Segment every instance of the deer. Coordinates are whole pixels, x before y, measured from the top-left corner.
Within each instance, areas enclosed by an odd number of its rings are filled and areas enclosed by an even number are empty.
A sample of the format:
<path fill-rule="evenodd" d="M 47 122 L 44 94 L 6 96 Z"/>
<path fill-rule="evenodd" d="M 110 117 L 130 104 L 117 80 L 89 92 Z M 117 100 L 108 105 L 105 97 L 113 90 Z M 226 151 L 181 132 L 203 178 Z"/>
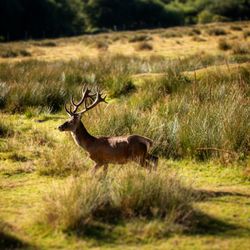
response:
<path fill-rule="evenodd" d="M 88 152 L 89 158 L 95 162 L 92 172 L 94 175 L 96 171 L 103 166 L 103 171 L 107 173 L 109 164 L 125 164 L 129 162 L 135 162 L 151 171 L 150 169 L 157 170 L 158 160 L 156 156 L 149 154 L 149 149 L 153 146 L 153 141 L 149 138 L 138 135 L 119 136 L 101 137 L 96 137 L 90 134 L 85 127 L 82 121 L 81 121 L 84 114 L 95 107 L 101 102 L 107 103 L 106 98 L 98 87 L 95 92 L 84 85 L 82 89 L 82 96 L 77 104 L 71 95 L 69 110 L 66 103 L 64 106 L 65 110 L 70 118 L 64 123 L 58 127 L 59 131 L 70 132 L 76 144 Z M 80 105 L 84 105 L 83 109 L 79 111 Z"/>

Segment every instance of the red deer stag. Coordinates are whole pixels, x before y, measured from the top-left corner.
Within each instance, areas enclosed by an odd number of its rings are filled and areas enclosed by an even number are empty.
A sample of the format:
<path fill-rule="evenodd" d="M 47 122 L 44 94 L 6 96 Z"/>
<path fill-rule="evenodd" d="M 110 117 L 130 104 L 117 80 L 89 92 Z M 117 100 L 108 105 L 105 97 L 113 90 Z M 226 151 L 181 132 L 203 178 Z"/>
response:
<path fill-rule="evenodd" d="M 104 171 L 107 172 L 108 166 L 109 163 L 124 164 L 130 161 L 134 161 L 145 167 L 149 167 L 150 170 L 153 165 L 155 170 L 157 169 L 158 157 L 149 154 L 148 151 L 153 143 L 150 139 L 139 135 L 135 135 L 112 137 L 101 137 L 97 138 L 88 133 L 85 127 L 81 121 L 82 115 L 102 102 L 106 102 L 105 97 L 102 97 L 102 94 L 98 88 L 94 94 L 91 90 L 84 86 L 82 90 L 82 99 L 76 104 L 72 97 L 69 110 L 65 103 L 65 110 L 70 115 L 70 119 L 57 128 L 61 131 L 70 131 L 76 144 L 84 148 L 88 152 L 91 159 L 96 163 L 93 169 L 93 173 L 102 166 L 104 166 Z M 85 109 L 78 111 L 79 106 L 83 104 Z"/>

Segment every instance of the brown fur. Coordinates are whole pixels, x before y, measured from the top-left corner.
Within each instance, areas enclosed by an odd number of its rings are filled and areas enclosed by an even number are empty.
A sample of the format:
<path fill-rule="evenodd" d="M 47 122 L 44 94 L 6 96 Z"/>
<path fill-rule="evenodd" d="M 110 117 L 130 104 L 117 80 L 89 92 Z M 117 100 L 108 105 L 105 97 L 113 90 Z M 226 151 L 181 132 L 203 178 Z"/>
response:
<path fill-rule="evenodd" d="M 94 170 L 95 172 L 99 167 L 104 166 L 106 171 L 109 163 L 120 164 L 124 164 L 128 162 L 133 161 L 138 163 L 144 167 L 150 167 L 150 163 L 153 162 L 155 170 L 157 168 L 157 164 L 158 158 L 149 154 L 148 151 L 151 146 L 152 146 L 153 142 L 148 138 L 137 135 L 122 136 L 116 137 L 101 137 L 97 138 L 89 134 L 81 121 L 81 118 L 76 115 L 59 127 L 59 131 L 70 131 L 74 140 L 78 145 L 82 147 L 88 152 L 90 157 L 96 164 Z"/>

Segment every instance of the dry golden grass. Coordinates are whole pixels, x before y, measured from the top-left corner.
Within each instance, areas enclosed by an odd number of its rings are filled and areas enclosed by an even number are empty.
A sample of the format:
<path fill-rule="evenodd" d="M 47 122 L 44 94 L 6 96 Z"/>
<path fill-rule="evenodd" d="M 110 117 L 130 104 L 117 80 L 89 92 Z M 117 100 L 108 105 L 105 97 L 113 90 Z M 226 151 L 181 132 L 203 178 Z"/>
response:
<path fill-rule="evenodd" d="M 62 60 L 67 61 L 82 58 L 96 58 L 106 52 L 106 50 L 100 50 L 96 44 L 108 43 L 108 51 L 109 55 L 121 54 L 127 56 L 132 56 L 149 57 L 153 55 L 160 55 L 169 58 L 177 58 L 202 52 L 203 51 L 209 51 L 210 54 L 216 54 L 220 53 L 218 46 L 218 42 L 220 36 L 206 34 L 210 30 L 215 29 L 215 27 L 222 27 L 229 35 L 224 36 L 227 40 L 230 37 L 238 38 L 243 36 L 245 31 L 250 28 L 250 22 L 244 22 L 244 29 L 240 31 L 232 29 L 232 25 L 240 26 L 241 22 L 234 24 L 230 23 L 203 25 L 199 25 L 192 27 L 184 27 L 153 30 L 146 30 L 131 32 L 119 32 L 103 34 L 92 36 L 87 35 L 71 38 L 64 38 L 48 40 L 45 43 L 30 41 L 19 43 L 10 43 L 9 47 L 21 48 L 30 52 L 32 54 L 27 58 L 46 61 L 53 61 Z M 150 43 L 154 49 L 152 50 L 136 50 L 134 44 L 130 41 L 136 36 L 141 36 L 150 37 Z M 24 60 L 28 59 L 21 56 L 13 58 L 0 58 L 0 62 L 12 62 Z M 193 32 L 194 28 L 200 31 L 199 39 L 195 39 Z M 168 37 L 161 35 L 166 33 Z M 53 46 L 47 46 L 47 44 L 53 44 Z"/>

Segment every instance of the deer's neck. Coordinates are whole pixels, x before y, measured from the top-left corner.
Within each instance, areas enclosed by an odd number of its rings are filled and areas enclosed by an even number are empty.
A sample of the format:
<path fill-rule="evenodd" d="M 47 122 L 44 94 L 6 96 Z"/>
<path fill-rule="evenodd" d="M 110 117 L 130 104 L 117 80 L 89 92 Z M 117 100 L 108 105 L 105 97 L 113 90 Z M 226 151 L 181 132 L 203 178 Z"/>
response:
<path fill-rule="evenodd" d="M 79 126 L 77 128 L 74 132 L 71 132 L 73 138 L 76 144 L 82 147 L 86 150 L 89 151 L 89 149 L 91 145 L 96 139 L 94 136 L 90 135 L 84 126 L 82 122 L 80 122 Z"/>

